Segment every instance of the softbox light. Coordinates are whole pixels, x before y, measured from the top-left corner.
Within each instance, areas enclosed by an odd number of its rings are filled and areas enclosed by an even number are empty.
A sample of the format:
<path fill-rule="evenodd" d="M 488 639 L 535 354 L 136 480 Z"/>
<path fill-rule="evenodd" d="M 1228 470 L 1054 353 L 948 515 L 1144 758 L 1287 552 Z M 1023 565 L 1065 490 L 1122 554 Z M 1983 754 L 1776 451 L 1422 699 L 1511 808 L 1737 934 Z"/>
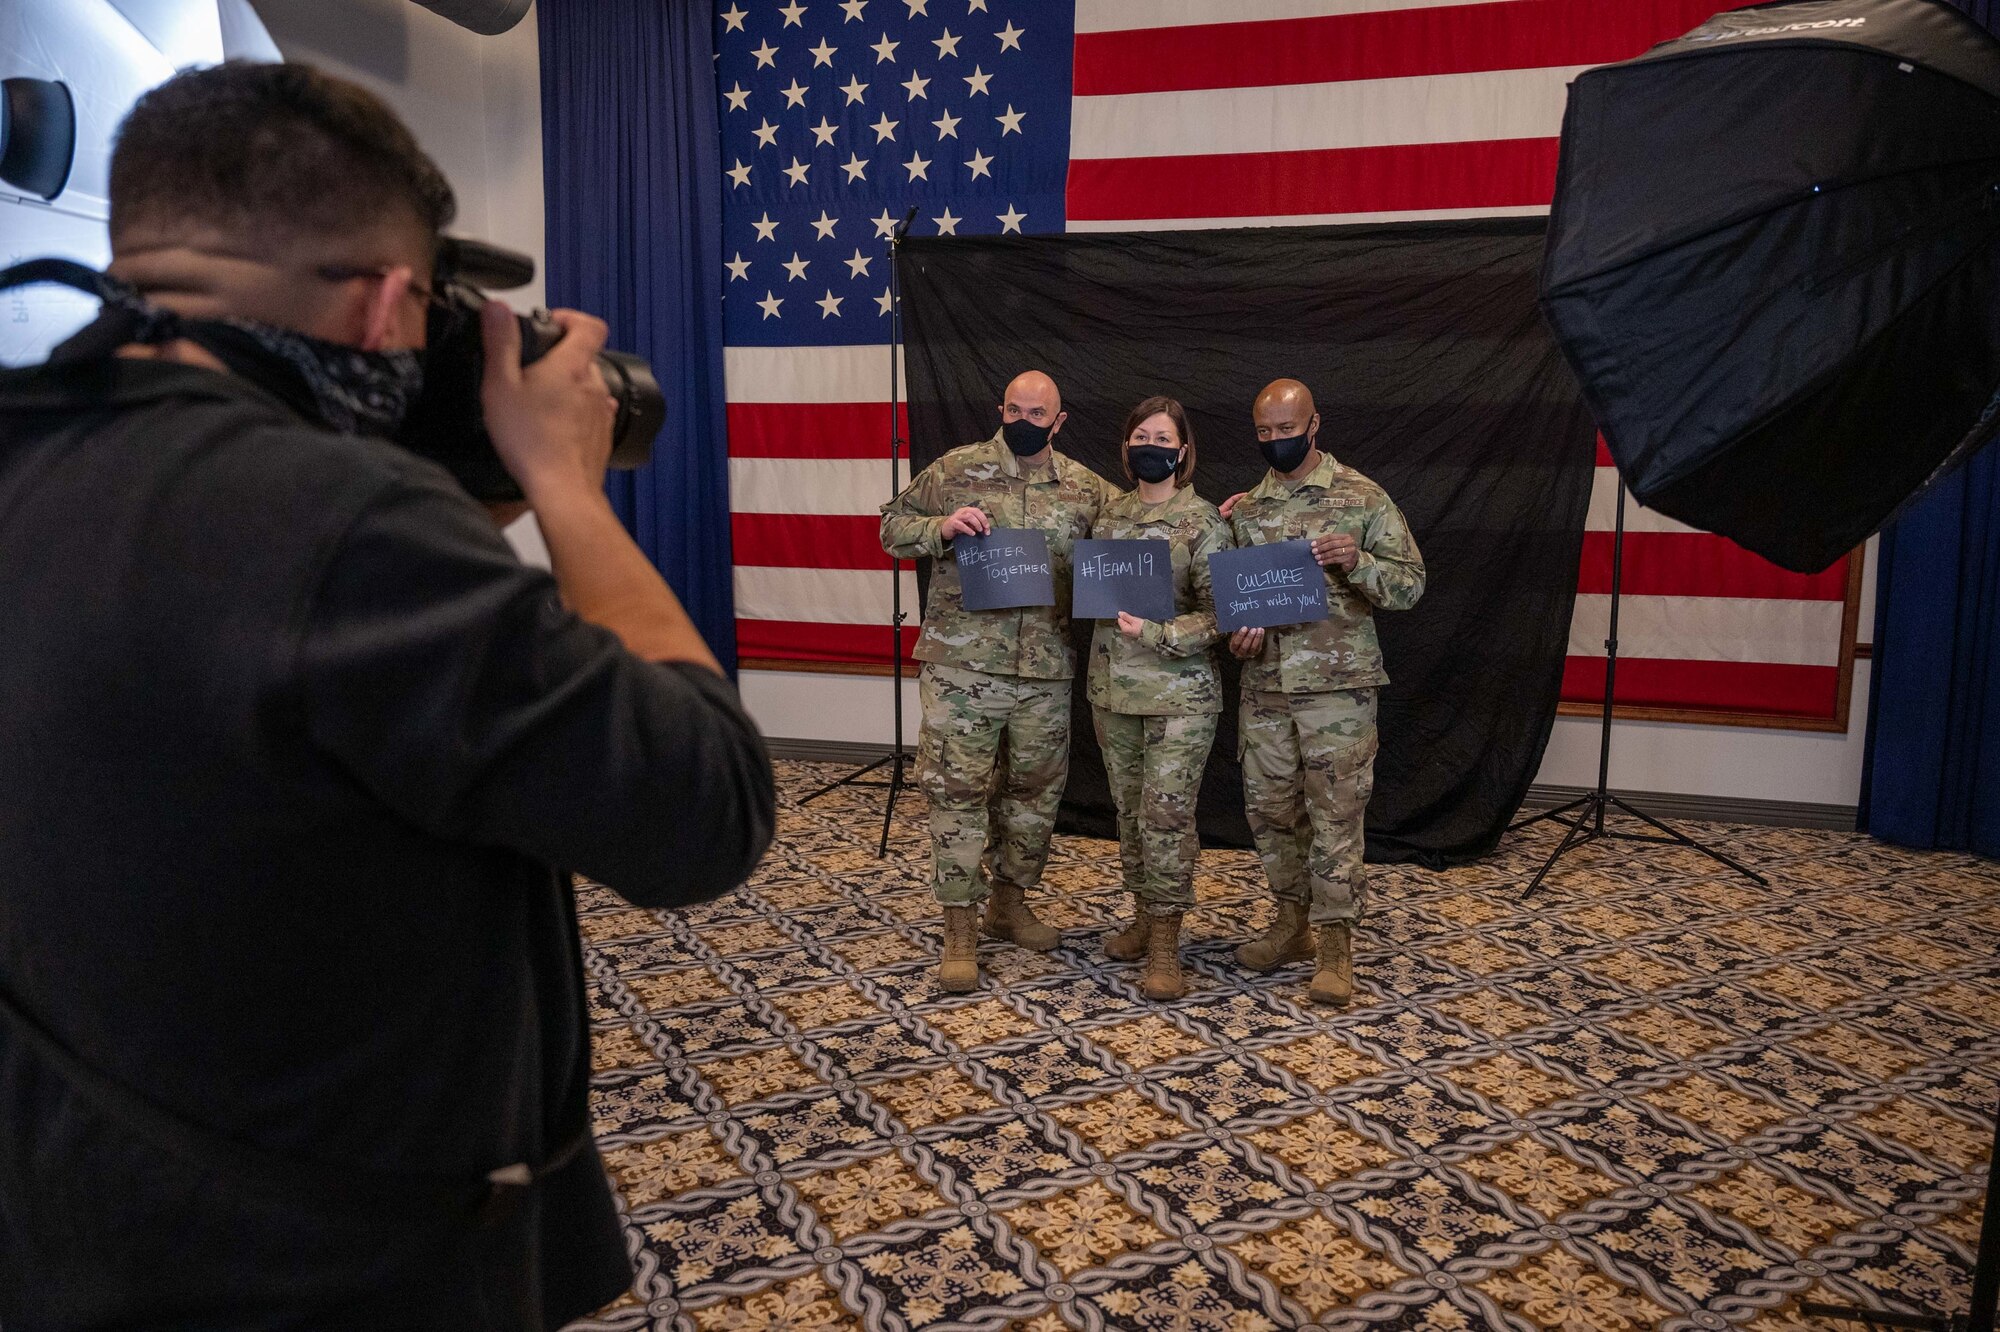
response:
<path fill-rule="evenodd" d="M 1578 378 L 1620 472 L 1643 505 L 1727 537 L 1793 571 L 1818 571 L 1855 547 L 1950 463 L 1964 458 L 1993 432 L 2000 349 L 2000 43 L 1955 10 L 1934 0 L 1809 0 L 1732 10 L 1632 61 L 1585 71 L 1570 87 L 1541 287 L 1542 306 Z"/>
<path fill-rule="evenodd" d="M 68 181 L 76 148 L 76 113 L 69 87 L 61 82 L 24 77 L 0 79 L 0 180 L 48 201 L 60 194 Z"/>

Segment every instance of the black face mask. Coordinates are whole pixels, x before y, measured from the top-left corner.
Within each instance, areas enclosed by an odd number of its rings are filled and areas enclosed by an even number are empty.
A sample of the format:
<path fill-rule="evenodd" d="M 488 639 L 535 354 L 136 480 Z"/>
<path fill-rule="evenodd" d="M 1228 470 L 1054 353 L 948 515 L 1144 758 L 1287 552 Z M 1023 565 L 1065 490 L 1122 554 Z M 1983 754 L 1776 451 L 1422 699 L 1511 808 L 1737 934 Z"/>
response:
<path fill-rule="evenodd" d="M 1018 457 L 1026 458 L 1039 453 L 1048 445 L 1052 427 L 1037 426 L 1024 419 L 1004 421 L 1002 428 L 1003 438 L 1011 452 Z"/>
<path fill-rule="evenodd" d="M 1163 482 L 1173 476 L 1182 459 L 1182 449 L 1159 446 L 1133 445 L 1127 451 L 1128 463 L 1134 475 L 1141 481 L 1151 483 Z"/>
<path fill-rule="evenodd" d="M 1308 432 L 1298 435 L 1261 441 L 1259 447 L 1268 464 L 1278 473 L 1289 473 L 1301 466 L 1312 448 L 1312 435 Z"/>

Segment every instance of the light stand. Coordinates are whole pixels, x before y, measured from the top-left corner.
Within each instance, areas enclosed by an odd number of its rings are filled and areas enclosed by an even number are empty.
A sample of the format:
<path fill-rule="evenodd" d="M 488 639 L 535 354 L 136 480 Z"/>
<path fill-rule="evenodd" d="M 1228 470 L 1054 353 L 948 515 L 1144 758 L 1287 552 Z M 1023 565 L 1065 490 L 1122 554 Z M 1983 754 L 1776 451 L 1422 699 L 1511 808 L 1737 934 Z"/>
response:
<path fill-rule="evenodd" d="M 901 560 L 891 559 L 892 603 L 892 652 L 894 744 L 890 753 L 819 788 L 800 800 L 803 805 L 845 785 L 887 790 L 877 859 L 885 857 L 896 799 L 906 784 L 905 770 L 910 761 L 904 738 L 902 627 L 908 615 L 901 602 Z M 890 323 L 889 459 L 891 472 L 890 500 L 902 491 L 900 463 L 906 446 L 901 436 L 899 406 L 902 333 L 901 326 L 900 284 L 896 262 L 897 251 L 918 211 L 914 205 L 892 229 L 885 249 L 889 267 Z M 886 765 L 890 768 L 888 780 L 863 780 Z"/>
<path fill-rule="evenodd" d="M 1595 790 L 1564 804 L 1511 825 L 1512 832 L 1548 818 L 1564 824 L 1569 830 L 1522 893 L 1522 900 L 1535 893 L 1562 856 L 1595 840 L 1606 839 L 1686 846 L 1717 861 L 1763 886 L 1768 880 L 1728 856 L 1639 811 L 1608 791 L 1608 768 L 1613 709 L 1621 587 L 1626 489 L 1622 479 L 1618 481 L 1609 628 L 1606 644 L 1606 672 L 1601 723 L 1599 772 Z M 1606 828 L 1606 814 L 1614 808 L 1658 830 L 1663 836 L 1618 831 Z"/>

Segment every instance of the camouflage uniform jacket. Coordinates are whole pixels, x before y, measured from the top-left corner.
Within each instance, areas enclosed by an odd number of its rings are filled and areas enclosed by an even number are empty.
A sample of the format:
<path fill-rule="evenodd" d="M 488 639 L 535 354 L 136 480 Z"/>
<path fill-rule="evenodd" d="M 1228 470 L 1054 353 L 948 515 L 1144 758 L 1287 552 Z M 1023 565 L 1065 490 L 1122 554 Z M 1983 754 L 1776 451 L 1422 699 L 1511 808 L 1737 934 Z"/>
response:
<path fill-rule="evenodd" d="M 1121 633 L 1115 620 L 1098 622 L 1091 643 L 1087 696 L 1093 706 L 1131 715 L 1185 715 L 1219 713 L 1222 709 L 1221 680 L 1211 648 L 1218 638 L 1209 580 L 1208 555 L 1234 545 L 1229 528 L 1212 505 L 1198 496 L 1190 486 L 1180 486 L 1166 502 L 1148 507 L 1135 490 L 1113 500 L 1100 515 L 1090 535 L 1098 539 L 1166 540 L 1170 543 L 1177 616 L 1168 622 L 1147 621 L 1138 640 Z"/>
<path fill-rule="evenodd" d="M 920 661 L 1035 679 L 1070 679 L 1075 673 L 1075 654 L 1069 638 L 1071 553 L 1075 541 L 1086 536 L 1103 506 L 1119 492 L 1086 466 L 1056 451 L 1047 465 L 1031 471 L 1009 450 L 998 431 L 989 440 L 954 449 L 925 469 L 895 500 L 883 507 L 880 534 L 883 547 L 895 559 L 933 558 L 921 636 L 913 655 Z M 969 611 L 963 607 L 960 575 L 947 542 L 938 535 L 946 517 L 966 505 L 980 508 L 996 527 L 1041 529 L 1048 537 L 1057 605 L 992 611 Z"/>
<path fill-rule="evenodd" d="M 1387 684 L 1372 609 L 1405 610 L 1415 605 L 1424 590 L 1426 574 L 1421 554 L 1400 510 L 1377 484 L 1323 452 L 1321 464 L 1296 484 L 1270 473 L 1232 509 L 1231 522 L 1239 547 L 1347 532 L 1357 538 L 1360 556 L 1352 572 L 1326 567 L 1329 615 L 1324 622 L 1267 631 L 1262 655 L 1245 663 L 1241 684 L 1243 690 L 1292 694 L 1363 688 Z"/>

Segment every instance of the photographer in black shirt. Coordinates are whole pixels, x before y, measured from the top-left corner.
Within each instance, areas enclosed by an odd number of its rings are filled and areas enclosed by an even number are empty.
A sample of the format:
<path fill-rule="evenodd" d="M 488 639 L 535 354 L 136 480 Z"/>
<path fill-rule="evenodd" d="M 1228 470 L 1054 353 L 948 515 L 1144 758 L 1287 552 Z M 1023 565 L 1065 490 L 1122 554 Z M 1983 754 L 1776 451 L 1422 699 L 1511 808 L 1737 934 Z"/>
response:
<path fill-rule="evenodd" d="M 111 168 L 112 273 L 137 293 L 45 366 L 0 373 L 0 1324 L 10 1332 L 98 1328 L 552 1328 L 616 1298 L 631 1281 L 621 1230 L 589 1131 L 587 1013 L 569 873 L 577 870 L 647 908 L 713 899 L 746 877 L 773 833 L 773 777 L 761 740 L 679 603 L 617 523 L 602 491 L 612 409 L 594 361 L 605 328 L 587 315 L 558 311 L 562 340 L 524 370 L 512 315 L 489 306 L 482 401 L 494 448 L 540 519 L 555 577 L 521 566 L 481 509 L 437 466 L 388 441 L 420 386 L 430 275 L 453 205 L 449 186 L 390 111 L 363 89 L 298 66 L 230 65 L 181 75 L 145 96 L 123 126 Z"/>

